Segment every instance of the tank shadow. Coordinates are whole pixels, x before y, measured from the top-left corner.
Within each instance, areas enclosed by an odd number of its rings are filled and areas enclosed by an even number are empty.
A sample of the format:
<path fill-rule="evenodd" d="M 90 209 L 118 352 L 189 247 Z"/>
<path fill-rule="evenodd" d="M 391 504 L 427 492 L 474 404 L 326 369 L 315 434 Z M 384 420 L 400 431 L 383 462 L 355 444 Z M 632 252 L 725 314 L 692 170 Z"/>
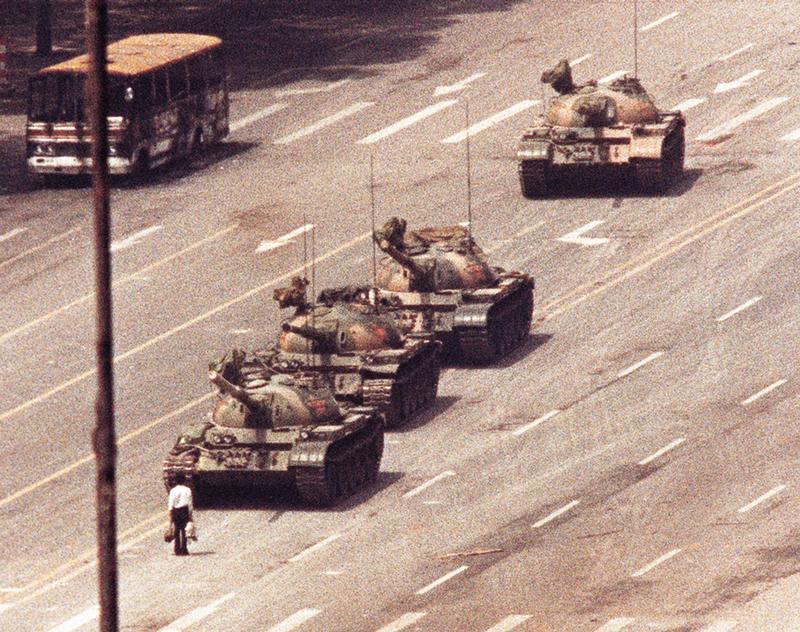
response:
<path fill-rule="evenodd" d="M 429 422 L 435 417 L 443 413 L 450 408 L 462 398 L 455 396 L 438 396 L 431 407 L 419 413 L 400 426 L 388 429 L 387 432 L 400 434 L 411 431 Z"/>
<path fill-rule="evenodd" d="M 471 370 L 469 369 L 500 369 L 507 368 L 513 365 L 517 362 L 525 358 L 539 347 L 547 343 L 553 335 L 548 333 L 538 333 L 536 334 L 531 334 L 527 340 L 496 362 L 484 365 L 478 364 L 471 364 L 459 361 L 457 357 L 448 360 L 447 366 L 451 368 Z"/>
<path fill-rule="evenodd" d="M 571 199 L 604 198 L 610 197 L 623 198 L 679 197 L 691 189 L 704 171 L 697 168 L 685 169 L 681 177 L 676 180 L 665 193 L 647 193 L 640 190 L 630 174 L 611 171 L 600 170 L 581 172 L 567 172 L 557 175 L 549 186 L 549 192 L 545 197 L 537 199 L 549 199 L 562 198 Z"/>

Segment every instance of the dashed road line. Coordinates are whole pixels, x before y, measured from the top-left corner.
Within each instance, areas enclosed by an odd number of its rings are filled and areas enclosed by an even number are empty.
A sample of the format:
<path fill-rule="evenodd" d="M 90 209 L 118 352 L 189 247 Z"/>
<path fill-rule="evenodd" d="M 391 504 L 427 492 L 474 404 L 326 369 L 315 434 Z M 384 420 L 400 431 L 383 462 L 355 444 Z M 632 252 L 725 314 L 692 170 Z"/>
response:
<path fill-rule="evenodd" d="M 394 123 L 358 141 L 359 144 L 372 144 L 407 128 L 457 103 L 457 98 L 448 100 L 440 101 Z"/>
<path fill-rule="evenodd" d="M 532 525 L 535 528 L 540 528 L 564 514 L 572 509 L 581 502 L 577 499 L 570 502 L 541 519 Z"/>
<path fill-rule="evenodd" d="M 699 632 L 728 632 L 736 627 L 737 623 L 733 621 L 720 620 L 713 623 L 701 629 Z"/>
<path fill-rule="evenodd" d="M 427 593 L 456 576 L 465 571 L 470 567 L 467 565 L 463 565 L 446 574 L 433 582 L 418 590 L 415 594 L 418 595 L 422 595 Z"/>
<path fill-rule="evenodd" d="M 728 319 L 742 311 L 745 310 L 759 302 L 763 297 L 759 295 L 752 298 L 717 318 L 717 322 L 723 322 Z"/>
<path fill-rule="evenodd" d="M 118 241 L 114 241 L 110 244 L 109 251 L 113 253 L 129 248 L 138 243 L 143 239 L 148 236 L 163 229 L 161 225 L 155 225 L 144 229 L 130 235 Z"/>
<path fill-rule="evenodd" d="M 679 15 L 679 11 L 675 11 L 661 17 L 650 23 L 645 25 L 640 28 L 640 32 L 645 32 L 654 28 L 666 22 L 675 18 Z"/>
<path fill-rule="evenodd" d="M 257 253 L 263 253 L 288 245 L 293 242 L 294 239 L 314 229 L 314 224 L 305 224 L 273 240 L 263 240 L 258 246 L 255 251 Z"/>
<path fill-rule="evenodd" d="M 619 617 L 610 620 L 605 624 L 596 630 L 595 632 L 618 632 L 628 626 L 635 622 L 635 618 Z"/>
<path fill-rule="evenodd" d="M 317 543 L 305 549 L 288 560 L 290 562 L 296 562 L 305 558 L 315 552 L 327 546 L 341 537 L 341 534 L 334 534 L 329 536 Z"/>
<path fill-rule="evenodd" d="M 268 629 L 267 632 L 289 632 L 297 628 L 307 621 L 321 613 L 321 610 L 309 608 L 305 608 L 298 611 L 283 621 Z"/>
<path fill-rule="evenodd" d="M 514 615 L 509 615 L 493 626 L 484 632 L 508 632 L 516 628 L 533 617 L 532 615 L 522 614 L 516 614 Z"/>
<path fill-rule="evenodd" d="M 498 123 L 530 108 L 541 102 L 537 100 L 523 100 L 472 125 L 468 128 L 446 138 L 440 142 L 450 144 L 459 143 L 465 140 L 468 136 L 472 137 L 478 133 L 487 129 Z"/>
<path fill-rule="evenodd" d="M 234 597 L 235 593 L 231 592 L 205 606 L 193 610 L 177 620 L 165 627 L 160 629 L 158 632 L 180 632 L 199 622 L 213 614 L 220 606 Z"/>
<path fill-rule="evenodd" d="M 394 621 L 379 629 L 377 632 L 398 632 L 412 625 L 421 619 L 426 616 L 427 612 L 409 612 L 404 614 Z"/>
<path fill-rule="evenodd" d="M 434 95 L 438 97 L 464 90 L 469 84 L 487 75 L 487 72 L 478 72 L 454 84 L 443 86 L 438 86 L 435 90 Z"/>
<path fill-rule="evenodd" d="M 47 239 L 42 243 L 28 249 L 10 258 L 0 261 L 0 269 L 1 269 L 23 258 L 41 250 L 52 244 L 80 231 L 81 227 L 75 227 L 66 231 Z"/>
<path fill-rule="evenodd" d="M 658 566 L 672 558 L 681 552 L 682 548 L 676 548 L 661 556 L 640 569 L 633 573 L 631 577 L 637 578 L 644 575 Z"/>
<path fill-rule="evenodd" d="M 676 105 L 671 108 L 672 111 L 679 111 L 684 112 L 688 110 L 698 106 L 706 102 L 708 98 L 702 97 L 697 98 L 690 98 Z"/>
<path fill-rule="evenodd" d="M 707 142 L 719 140 L 731 133 L 735 129 L 742 125 L 787 102 L 790 97 L 782 96 L 770 99 L 722 124 L 696 137 L 696 141 Z"/>
<path fill-rule="evenodd" d="M 583 237 L 584 234 L 605 223 L 605 220 L 594 220 L 569 233 L 557 238 L 556 240 L 566 243 L 574 244 L 582 246 L 595 246 L 604 244 L 609 242 L 609 238 L 601 238 Z"/>
<path fill-rule="evenodd" d="M 1 243 L 28 231 L 28 228 L 24 227 L 17 227 L 3 234 L 0 234 L 0 243 Z"/>
<path fill-rule="evenodd" d="M 660 351 L 651 354 L 645 358 L 622 370 L 617 374 L 617 378 L 622 378 L 627 376 L 645 365 L 662 356 L 664 352 Z"/>
<path fill-rule="evenodd" d="M 775 487 L 756 499 L 738 509 L 738 513 L 742 514 L 748 512 L 760 504 L 766 501 L 776 495 L 784 491 L 786 488 L 786 484 L 782 484 Z"/>
<path fill-rule="evenodd" d="M 765 71 L 761 69 L 757 69 L 747 73 L 741 77 L 730 82 L 722 82 L 717 85 L 714 90 L 714 94 L 719 94 L 737 89 L 747 85 L 750 80 L 758 76 Z"/>
<path fill-rule="evenodd" d="M 793 141 L 800 140 L 800 127 L 788 133 L 780 138 L 780 140 L 789 141 Z"/>
<path fill-rule="evenodd" d="M 554 409 L 539 417 L 531 422 L 520 427 L 511 432 L 513 436 L 519 436 L 538 426 L 548 420 L 558 415 L 561 411 L 560 409 Z"/>
<path fill-rule="evenodd" d="M 229 126 L 229 131 L 232 133 L 261 119 L 268 117 L 289 107 L 288 103 L 278 102 L 233 122 Z"/>
<path fill-rule="evenodd" d="M 297 131 L 279 138 L 273 144 L 279 145 L 288 144 L 307 136 L 332 125 L 344 119 L 354 115 L 369 107 L 376 104 L 373 102 L 358 102 L 336 113 L 321 119 L 316 122 Z"/>
<path fill-rule="evenodd" d="M 745 406 L 750 404 L 756 401 L 787 382 L 787 379 L 780 379 L 742 401 L 741 405 Z"/>
<path fill-rule="evenodd" d="M 99 607 L 95 605 L 69 619 L 61 624 L 53 628 L 51 628 L 49 632 L 72 632 L 98 618 L 99 614 Z"/>
<path fill-rule="evenodd" d="M 409 498 L 417 495 L 443 479 L 450 477 L 455 476 L 455 472 L 449 470 L 441 473 L 417 487 L 407 492 L 403 496 L 403 498 Z"/>
<path fill-rule="evenodd" d="M 570 62 L 570 67 L 574 67 L 592 58 L 594 56 L 590 53 L 589 53 L 575 59 Z"/>
<path fill-rule="evenodd" d="M 728 60 L 752 48 L 755 45 L 752 43 L 747 43 L 741 47 L 731 52 L 721 56 L 718 59 L 718 61 L 723 62 Z"/>
<path fill-rule="evenodd" d="M 288 96 L 300 96 L 304 95 L 325 93 L 330 92 L 351 82 L 353 80 L 349 78 L 345 78 L 337 81 L 324 84 L 326 85 L 306 88 L 287 88 L 276 90 L 272 93 L 275 97 L 280 98 Z"/>
<path fill-rule="evenodd" d="M 627 74 L 628 70 L 620 70 L 612 73 L 598 80 L 598 84 L 609 83 L 614 80 L 622 77 Z"/>
<path fill-rule="evenodd" d="M 659 450 L 638 462 L 638 465 L 644 466 L 657 459 L 680 445 L 685 441 L 684 436 L 673 441 Z"/>

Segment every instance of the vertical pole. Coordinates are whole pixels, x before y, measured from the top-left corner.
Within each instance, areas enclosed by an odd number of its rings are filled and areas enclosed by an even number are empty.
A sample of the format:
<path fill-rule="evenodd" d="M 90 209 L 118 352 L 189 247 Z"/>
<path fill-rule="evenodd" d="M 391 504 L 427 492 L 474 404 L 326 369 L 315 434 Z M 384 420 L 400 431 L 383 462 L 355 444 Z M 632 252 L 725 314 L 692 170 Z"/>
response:
<path fill-rule="evenodd" d="M 469 238 L 472 239 L 472 217 L 471 194 L 471 170 L 470 147 L 470 124 L 468 100 L 465 99 L 466 138 L 466 151 L 467 173 L 467 200 L 468 222 L 467 229 Z"/>
<path fill-rule="evenodd" d="M 308 282 L 307 259 L 308 248 L 307 245 L 307 238 L 308 230 L 304 230 L 303 234 L 303 278 L 306 283 Z M 306 359 L 308 365 L 311 361 L 311 340 L 307 338 L 305 339 L 306 347 Z M 303 212 L 303 225 L 304 229 L 308 226 L 307 217 L 305 210 Z M 314 301 L 312 293 L 312 303 Z M 308 317 L 306 314 L 306 321 Z M 312 309 L 313 311 L 313 304 Z"/>
<path fill-rule="evenodd" d="M 374 185 L 374 160 L 372 152 L 370 152 L 370 199 L 371 207 L 372 257 L 373 291 L 377 292 L 377 260 L 376 243 L 374 238 L 376 229 L 375 222 L 375 208 Z M 377 299 L 376 301 L 376 310 L 377 308 Z"/>
<path fill-rule="evenodd" d="M 52 14 L 50 0 L 37 0 L 36 31 L 36 54 L 40 56 L 47 56 L 52 54 L 52 22 L 51 18 Z"/>
<path fill-rule="evenodd" d="M 638 0 L 634 0 L 634 77 L 638 79 Z"/>
<path fill-rule="evenodd" d="M 92 142 L 96 302 L 96 348 L 98 387 L 96 402 L 96 425 L 93 435 L 93 446 L 96 459 L 96 494 L 99 600 L 100 607 L 99 624 L 100 632 L 118 632 L 118 598 L 116 542 L 116 450 L 114 423 L 113 379 L 113 342 L 112 327 L 110 233 L 108 173 L 106 34 L 108 25 L 106 0 L 86 0 L 86 37 L 90 63 L 86 86 L 86 100 L 89 112 L 89 125 Z"/>

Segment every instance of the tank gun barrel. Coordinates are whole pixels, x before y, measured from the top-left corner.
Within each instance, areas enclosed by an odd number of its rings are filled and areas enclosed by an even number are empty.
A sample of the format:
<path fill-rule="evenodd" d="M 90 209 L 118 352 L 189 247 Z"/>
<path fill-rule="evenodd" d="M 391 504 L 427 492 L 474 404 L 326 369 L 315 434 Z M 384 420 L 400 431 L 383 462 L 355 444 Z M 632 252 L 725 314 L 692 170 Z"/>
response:
<path fill-rule="evenodd" d="M 288 322 L 283 322 L 282 327 L 283 331 L 293 333 L 318 343 L 322 347 L 328 349 L 335 347 L 335 333 L 330 331 L 325 331 L 317 329 L 313 327 L 298 325 L 294 325 Z"/>
<path fill-rule="evenodd" d="M 209 381 L 220 389 L 220 391 L 229 395 L 244 404 L 253 411 L 257 406 L 257 404 L 244 389 L 228 381 L 219 373 L 213 369 L 208 372 Z"/>
<path fill-rule="evenodd" d="M 373 238 L 380 249 L 402 266 L 407 269 L 412 276 L 416 279 L 423 279 L 426 275 L 426 270 L 411 257 L 396 247 L 387 239 L 374 235 Z"/>

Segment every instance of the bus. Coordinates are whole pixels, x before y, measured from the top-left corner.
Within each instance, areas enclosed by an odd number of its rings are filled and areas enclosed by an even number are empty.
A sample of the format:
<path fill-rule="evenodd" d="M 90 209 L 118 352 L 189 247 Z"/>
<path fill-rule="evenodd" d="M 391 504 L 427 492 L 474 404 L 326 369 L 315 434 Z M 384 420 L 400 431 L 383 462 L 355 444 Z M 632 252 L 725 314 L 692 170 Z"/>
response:
<path fill-rule="evenodd" d="M 109 173 L 143 175 L 151 169 L 175 159 L 184 158 L 225 137 L 229 131 L 229 97 L 221 40 L 214 36 L 177 33 L 159 33 L 132 36 L 109 45 L 107 49 L 108 93 Z M 84 105 L 84 86 L 89 66 L 88 55 L 81 55 L 40 70 L 30 78 L 26 132 L 28 171 L 48 177 L 91 173 L 91 134 Z"/>

